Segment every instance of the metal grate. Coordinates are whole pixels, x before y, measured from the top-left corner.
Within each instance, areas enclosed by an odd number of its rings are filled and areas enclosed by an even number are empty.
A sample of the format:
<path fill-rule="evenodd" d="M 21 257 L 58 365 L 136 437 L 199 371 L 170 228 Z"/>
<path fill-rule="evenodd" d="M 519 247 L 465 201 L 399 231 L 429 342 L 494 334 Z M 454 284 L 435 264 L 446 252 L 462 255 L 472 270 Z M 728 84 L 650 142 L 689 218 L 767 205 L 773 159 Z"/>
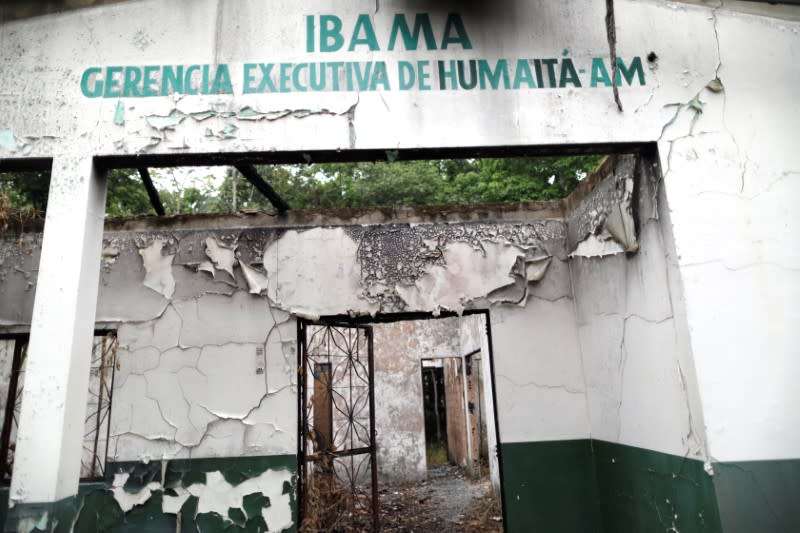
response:
<path fill-rule="evenodd" d="M 374 409 L 374 375 L 371 327 L 334 324 L 305 324 L 301 325 L 301 382 L 302 416 L 300 434 L 302 464 L 300 481 L 302 531 L 377 531 L 379 522 Z"/>
<path fill-rule="evenodd" d="M 114 372 L 116 366 L 117 340 L 115 332 L 96 332 L 93 342 L 88 391 L 87 410 L 81 462 L 80 476 L 82 480 L 102 479 L 104 475 L 109 432 Z M 27 335 L 7 339 L 0 339 L 0 398 L 4 398 L 6 402 L 4 408 L 0 410 L 2 414 L 2 450 L 0 451 L 2 475 L 2 481 L 6 484 L 10 482 L 13 469 L 18 427 L 25 379 L 28 342 Z"/>

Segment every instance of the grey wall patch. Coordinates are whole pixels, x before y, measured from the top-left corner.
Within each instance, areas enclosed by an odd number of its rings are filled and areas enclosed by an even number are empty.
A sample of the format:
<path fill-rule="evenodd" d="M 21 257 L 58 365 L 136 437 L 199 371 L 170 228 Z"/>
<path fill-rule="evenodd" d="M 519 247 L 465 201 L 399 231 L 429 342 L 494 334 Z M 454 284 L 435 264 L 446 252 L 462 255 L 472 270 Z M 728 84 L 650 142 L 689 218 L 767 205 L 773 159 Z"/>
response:
<path fill-rule="evenodd" d="M 219 243 L 214 237 L 208 236 L 205 242 L 206 246 L 205 252 L 212 262 L 215 268 L 227 272 L 234 280 L 235 278 L 233 270 L 236 260 L 234 251 L 235 250 Z"/>
<path fill-rule="evenodd" d="M 260 294 L 268 289 L 268 279 L 266 275 L 252 267 L 249 266 L 241 260 L 239 264 L 241 268 L 248 285 L 249 291 L 252 294 Z"/>
<path fill-rule="evenodd" d="M 172 265 L 175 255 L 166 255 L 162 254 L 162 249 L 167 245 L 166 241 L 161 238 L 157 238 L 152 241 L 150 245 L 139 250 L 146 273 L 143 284 L 147 287 L 161 294 L 168 299 L 172 297 L 175 289 L 175 281 L 172 271 Z"/>

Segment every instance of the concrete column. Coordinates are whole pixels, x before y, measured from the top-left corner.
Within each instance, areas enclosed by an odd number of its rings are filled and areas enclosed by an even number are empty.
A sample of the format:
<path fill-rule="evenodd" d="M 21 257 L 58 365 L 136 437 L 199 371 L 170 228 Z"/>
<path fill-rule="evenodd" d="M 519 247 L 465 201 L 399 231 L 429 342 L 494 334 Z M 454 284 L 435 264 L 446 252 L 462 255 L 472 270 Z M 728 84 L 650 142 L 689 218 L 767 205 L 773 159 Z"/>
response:
<path fill-rule="evenodd" d="M 93 332 L 97 299 L 106 191 L 105 176 L 95 170 L 90 156 L 64 156 L 54 158 L 32 320 L 22 404 L 10 497 L 13 503 L 52 503 L 76 494 L 78 488 Z"/>

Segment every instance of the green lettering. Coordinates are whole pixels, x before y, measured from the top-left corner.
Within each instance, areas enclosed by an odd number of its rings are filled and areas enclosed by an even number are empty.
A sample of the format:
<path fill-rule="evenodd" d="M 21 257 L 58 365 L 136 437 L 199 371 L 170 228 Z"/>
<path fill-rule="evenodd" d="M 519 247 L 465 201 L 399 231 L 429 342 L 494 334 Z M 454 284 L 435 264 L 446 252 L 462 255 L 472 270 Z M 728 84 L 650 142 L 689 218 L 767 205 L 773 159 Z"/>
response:
<path fill-rule="evenodd" d="M 601 83 L 607 87 L 611 86 L 611 81 L 603 59 L 603 58 L 596 57 L 592 59 L 592 67 L 590 84 L 592 88 L 597 87 L 598 83 Z"/>
<path fill-rule="evenodd" d="M 252 85 L 253 82 L 255 82 L 255 77 L 251 72 L 259 65 L 251 63 L 245 63 L 243 66 L 243 94 L 252 94 L 257 92 L 256 89 Z"/>
<path fill-rule="evenodd" d="M 211 94 L 232 94 L 233 90 L 229 70 L 227 64 L 220 64 L 217 69 L 211 88 Z"/>
<path fill-rule="evenodd" d="M 419 83 L 419 89 L 423 91 L 431 90 L 431 84 L 427 81 L 431 75 L 428 71 L 430 64 L 429 60 L 422 60 L 417 62 L 417 66 Z"/>
<path fill-rule="evenodd" d="M 447 17 L 445 25 L 444 34 L 440 49 L 447 49 L 448 44 L 460 44 L 464 50 L 472 49 L 472 45 L 464 27 L 462 19 L 459 14 L 450 13 Z M 450 36 L 453 29 L 457 35 L 454 36 Z"/>
<path fill-rule="evenodd" d="M 530 61 L 526 59 L 518 59 L 515 70 L 515 74 L 512 89 L 520 89 L 523 83 L 527 84 L 527 88 L 536 88 L 537 86 L 530 67 Z"/>
<path fill-rule="evenodd" d="M 343 47 L 344 39 L 341 33 L 342 27 L 342 21 L 336 15 L 320 15 L 320 52 L 335 52 Z"/>
<path fill-rule="evenodd" d="M 129 66 L 124 68 L 122 96 L 127 97 L 141 97 L 142 95 L 139 89 L 138 85 L 141 81 L 141 72 L 139 68 Z"/>
<path fill-rule="evenodd" d="M 265 90 L 268 86 L 270 92 L 277 92 L 276 88 L 271 78 L 271 71 L 274 65 L 271 63 L 269 64 L 259 64 L 262 76 L 262 79 L 257 90 L 258 94 L 259 93 L 267 92 Z"/>
<path fill-rule="evenodd" d="M 543 78 L 541 66 L 541 61 L 538 59 L 534 59 L 534 66 L 536 78 L 537 86 L 539 88 L 543 88 L 544 84 L 543 82 Z"/>
<path fill-rule="evenodd" d="M 476 64 L 476 60 L 469 60 L 470 80 L 467 81 L 464 69 L 464 60 L 458 60 L 458 73 L 459 83 L 462 88 L 466 90 L 470 90 L 475 88 L 478 82 L 478 78 Z"/>
<path fill-rule="evenodd" d="M 617 71 L 616 82 L 617 87 L 622 85 L 622 79 L 623 77 L 629 86 L 632 84 L 634 75 L 638 76 L 639 85 L 645 85 L 645 77 L 642 65 L 641 58 L 637 56 L 633 59 L 629 68 L 625 66 L 624 61 L 619 57 L 616 58 Z"/>
<path fill-rule="evenodd" d="M 176 67 L 165 65 L 162 68 L 162 82 L 161 95 L 168 95 L 174 93 L 183 93 L 183 65 L 179 65 Z"/>
<path fill-rule="evenodd" d="M 339 76 L 339 72 L 343 65 L 343 62 L 333 62 L 326 64 L 331 67 L 332 73 L 332 91 L 340 91 Z"/>
<path fill-rule="evenodd" d="M 309 67 L 309 77 L 311 89 L 314 91 L 320 91 L 324 90 L 326 86 L 325 63 L 312 63 Z M 316 69 L 319 65 L 319 71 Z"/>
<path fill-rule="evenodd" d="M 509 79 L 509 74 L 507 62 L 505 59 L 498 60 L 494 72 L 491 68 L 486 60 L 478 60 L 478 68 L 480 80 L 480 88 L 485 90 L 487 81 L 488 81 L 492 89 L 497 90 L 502 79 L 504 89 L 508 89 L 510 84 Z"/>
<path fill-rule="evenodd" d="M 446 80 L 450 79 L 450 90 L 457 90 L 457 83 L 456 60 L 450 60 L 449 63 L 450 69 L 446 71 L 445 61 L 441 61 L 437 61 L 438 70 L 439 86 L 440 90 L 447 90 Z"/>
<path fill-rule="evenodd" d="M 193 83 L 194 73 L 200 70 L 200 65 L 191 65 L 185 70 L 184 81 L 184 88 L 185 94 L 190 95 L 194 95 L 198 94 L 198 89 Z"/>
<path fill-rule="evenodd" d="M 400 90 L 408 90 L 414 87 L 415 81 L 415 72 L 413 64 L 407 61 L 398 61 L 398 75 L 399 83 L 398 85 Z"/>
<path fill-rule="evenodd" d="M 547 72 L 549 84 L 549 88 L 556 88 L 556 83 L 555 66 L 558 62 L 558 59 L 543 59 L 541 63 L 547 67 Z"/>
<path fill-rule="evenodd" d="M 421 32 L 424 38 L 427 50 L 436 50 L 436 44 L 429 16 L 428 14 L 419 14 L 415 15 L 413 34 L 409 29 L 405 16 L 401 14 L 396 14 L 393 21 L 388 48 L 389 51 L 394 51 L 396 40 L 399 33 L 402 37 L 405 49 L 411 51 L 417 50 L 420 34 Z"/>
<path fill-rule="evenodd" d="M 202 67 L 202 77 L 201 94 L 209 94 L 209 65 L 205 63 Z"/>
<path fill-rule="evenodd" d="M 386 65 L 385 61 L 379 61 L 375 63 L 372 75 L 369 88 L 372 91 L 377 90 L 377 85 L 382 85 L 382 88 L 387 91 L 390 90 L 390 87 Z"/>
<path fill-rule="evenodd" d="M 307 15 L 306 18 L 306 24 L 307 38 L 306 40 L 307 52 L 315 52 L 315 39 L 314 25 L 315 17 L 312 15 Z"/>
<path fill-rule="evenodd" d="M 289 63 L 281 63 L 279 71 L 279 92 L 291 92 L 290 79 L 290 70 L 293 64 Z"/>
<path fill-rule="evenodd" d="M 97 67 L 90 67 L 83 72 L 80 85 L 82 93 L 85 97 L 92 98 L 96 98 L 102 96 L 104 87 L 102 79 L 97 79 L 97 75 L 102 73 L 102 69 Z M 94 81 L 91 90 L 89 86 L 92 79 Z"/>
<path fill-rule="evenodd" d="M 115 79 L 114 76 L 123 72 L 123 67 L 119 66 L 106 67 L 105 88 L 103 96 L 105 98 L 112 98 L 121 96 L 119 88 L 119 79 Z"/>
<path fill-rule="evenodd" d="M 576 87 L 581 87 L 581 83 L 579 77 L 571 59 L 571 58 L 562 59 L 559 83 L 559 88 L 564 88 L 568 83 L 572 83 Z"/>
<path fill-rule="evenodd" d="M 148 97 L 155 96 L 159 96 L 158 89 L 152 86 L 158 84 L 154 76 L 160 70 L 160 66 L 144 66 L 144 77 L 142 91 L 143 96 Z"/>
<path fill-rule="evenodd" d="M 301 83 L 300 73 L 303 69 L 307 69 L 308 65 L 307 63 L 300 63 L 294 67 L 292 74 L 292 81 L 296 91 L 303 92 L 307 92 L 307 87 Z"/>
<path fill-rule="evenodd" d="M 357 45 L 366 45 L 372 51 L 379 51 L 377 40 L 369 15 L 365 14 L 360 14 L 357 19 L 348 49 L 348 51 L 353 51 Z M 360 38 L 359 33 L 363 31 L 364 36 Z"/>
<path fill-rule="evenodd" d="M 352 76 L 352 62 L 345 62 L 345 69 L 346 91 L 353 91 Z"/>

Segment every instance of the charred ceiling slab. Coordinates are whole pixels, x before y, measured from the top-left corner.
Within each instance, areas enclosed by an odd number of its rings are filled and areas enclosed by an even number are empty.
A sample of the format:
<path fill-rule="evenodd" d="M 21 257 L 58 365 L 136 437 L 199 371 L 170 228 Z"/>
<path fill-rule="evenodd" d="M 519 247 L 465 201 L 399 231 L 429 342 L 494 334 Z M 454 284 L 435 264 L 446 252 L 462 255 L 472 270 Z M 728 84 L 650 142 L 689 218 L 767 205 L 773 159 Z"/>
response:
<path fill-rule="evenodd" d="M 635 194 L 636 173 L 638 158 L 632 155 L 610 157 L 593 176 L 572 195 L 576 197 L 565 200 L 565 206 L 569 211 L 567 218 L 567 246 L 571 254 L 582 256 L 601 256 L 624 252 L 634 252 L 638 250 L 638 244 L 635 217 Z"/>

